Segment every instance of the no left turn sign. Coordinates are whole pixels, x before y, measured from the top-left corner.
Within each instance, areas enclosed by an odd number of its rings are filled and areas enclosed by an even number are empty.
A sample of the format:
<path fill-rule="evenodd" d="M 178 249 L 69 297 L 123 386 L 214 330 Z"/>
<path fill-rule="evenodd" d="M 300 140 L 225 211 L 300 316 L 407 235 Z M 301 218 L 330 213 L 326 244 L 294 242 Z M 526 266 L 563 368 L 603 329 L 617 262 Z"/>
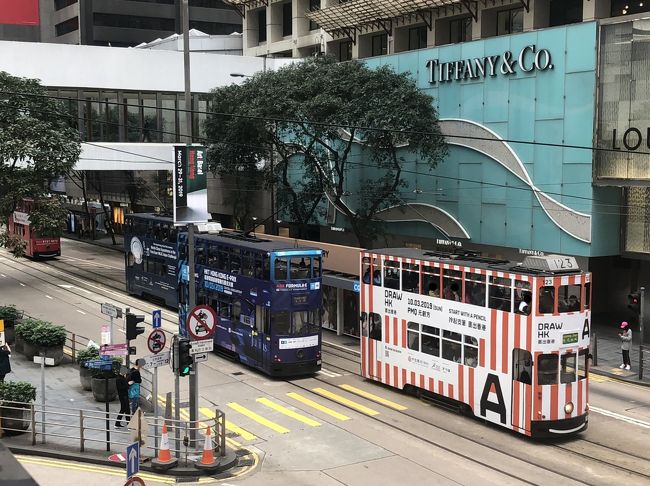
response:
<path fill-rule="evenodd" d="M 191 337 L 197 340 L 208 339 L 214 331 L 217 316 L 215 311 L 209 305 L 199 305 L 192 309 L 187 318 L 186 325 L 188 331 Z"/>

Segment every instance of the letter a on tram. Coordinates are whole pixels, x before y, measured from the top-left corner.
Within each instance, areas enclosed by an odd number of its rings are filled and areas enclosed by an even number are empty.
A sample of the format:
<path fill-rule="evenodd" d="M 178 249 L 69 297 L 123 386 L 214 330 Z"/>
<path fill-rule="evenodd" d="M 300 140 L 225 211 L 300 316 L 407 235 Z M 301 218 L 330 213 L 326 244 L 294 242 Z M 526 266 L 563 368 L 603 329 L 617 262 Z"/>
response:
<path fill-rule="evenodd" d="M 483 391 L 481 396 L 480 407 L 480 412 L 482 416 L 487 418 L 486 413 L 488 410 L 500 415 L 500 420 L 502 424 L 506 425 L 506 410 L 503 395 L 498 377 L 490 372 L 487 376 Z M 496 394 L 497 401 L 495 402 L 489 400 L 490 393 Z"/>

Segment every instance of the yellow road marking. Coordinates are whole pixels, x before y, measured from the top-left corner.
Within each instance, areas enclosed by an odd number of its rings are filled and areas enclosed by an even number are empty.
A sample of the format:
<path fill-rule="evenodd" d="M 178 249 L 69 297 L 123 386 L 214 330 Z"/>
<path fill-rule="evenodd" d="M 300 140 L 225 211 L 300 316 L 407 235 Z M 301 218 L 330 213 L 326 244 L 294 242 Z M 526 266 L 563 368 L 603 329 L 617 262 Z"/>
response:
<path fill-rule="evenodd" d="M 407 410 L 407 407 L 401 405 L 391 401 L 375 395 L 347 384 L 343 384 L 338 386 L 345 390 L 360 396 L 376 402 L 399 411 Z"/>
<path fill-rule="evenodd" d="M 226 429 L 237 434 L 245 440 L 252 441 L 258 438 L 251 433 L 242 428 L 226 420 Z M 215 418 L 215 412 L 208 408 L 203 407 L 199 409 L 203 415 L 209 418 Z M 238 445 L 241 447 L 241 444 Z"/>
<path fill-rule="evenodd" d="M 304 404 L 316 409 L 341 421 L 345 421 L 351 418 L 340 413 L 330 409 L 320 404 L 298 394 L 293 392 L 291 392 L 286 395 Z"/>
<path fill-rule="evenodd" d="M 307 417 L 287 408 L 272 401 L 266 398 L 258 398 L 256 401 L 270 408 L 312 427 L 318 427 L 322 425 L 315 420 Z"/>
<path fill-rule="evenodd" d="M 374 416 L 380 413 L 376 411 L 338 395 L 322 388 L 316 388 L 312 390 L 318 394 L 337 402 L 347 406 L 367 415 Z"/>
<path fill-rule="evenodd" d="M 232 402 L 227 404 L 230 408 L 273 430 L 280 433 L 286 433 L 290 432 L 290 430 L 265 418 L 250 410 L 234 402 Z"/>

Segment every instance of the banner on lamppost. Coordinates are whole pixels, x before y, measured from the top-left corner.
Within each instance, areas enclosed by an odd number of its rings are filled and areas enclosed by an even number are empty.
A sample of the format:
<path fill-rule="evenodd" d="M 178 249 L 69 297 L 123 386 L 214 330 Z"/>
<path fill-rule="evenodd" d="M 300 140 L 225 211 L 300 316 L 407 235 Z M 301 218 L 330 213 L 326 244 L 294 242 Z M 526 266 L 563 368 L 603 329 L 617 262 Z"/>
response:
<path fill-rule="evenodd" d="M 206 148 L 202 146 L 188 145 L 179 145 L 174 147 L 174 168 L 173 173 L 174 189 L 173 193 L 174 201 L 174 225 L 184 225 L 190 223 L 205 223 L 209 220 L 210 216 L 207 210 L 207 171 Z"/>

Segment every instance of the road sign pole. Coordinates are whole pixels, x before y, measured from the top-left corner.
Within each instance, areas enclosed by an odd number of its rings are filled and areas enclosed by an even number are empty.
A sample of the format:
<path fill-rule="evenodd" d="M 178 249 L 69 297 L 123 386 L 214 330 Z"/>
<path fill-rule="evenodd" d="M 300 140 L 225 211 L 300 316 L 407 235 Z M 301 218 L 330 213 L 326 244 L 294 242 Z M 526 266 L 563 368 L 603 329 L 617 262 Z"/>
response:
<path fill-rule="evenodd" d="M 113 344 L 114 342 L 114 323 L 113 318 L 114 317 L 110 316 L 110 344 Z"/>
<path fill-rule="evenodd" d="M 189 381 L 190 420 L 191 424 L 190 433 L 190 447 L 195 447 L 196 443 L 196 425 L 198 417 L 198 370 L 199 366 L 196 362 L 193 367 L 193 373 L 190 374 Z M 190 223 L 188 226 L 188 239 L 189 249 L 188 253 L 189 273 L 189 296 L 188 309 L 194 309 L 196 302 L 195 262 L 194 260 L 195 256 L 194 224 Z"/>
<path fill-rule="evenodd" d="M 105 397 L 106 427 L 106 450 L 110 452 L 110 419 L 109 396 L 109 385 L 108 387 L 109 378 L 104 378 L 105 388 Z"/>
<path fill-rule="evenodd" d="M 42 408 L 41 419 L 42 421 L 41 426 L 41 430 L 42 436 L 41 441 L 44 445 L 45 441 L 45 352 L 40 352 L 41 360 L 41 404 Z"/>
<path fill-rule="evenodd" d="M 174 421 L 175 419 L 174 433 L 176 445 L 175 447 L 176 451 L 176 457 L 180 459 L 180 387 L 179 379 L 178 360 L 179 349 L 178 342 L 178 336 L 175 336 L 173 344 L 173 357 L 175 370 L 174 371 L 175 388 L 174 397 Z"/>
<path fill-rule="evenodd" d="M 154 456 L 157 457 L 158 453 L 158 371 L 158 367 L 154 367 L 153 386 L 153 391 L 154 413 Z"/>

